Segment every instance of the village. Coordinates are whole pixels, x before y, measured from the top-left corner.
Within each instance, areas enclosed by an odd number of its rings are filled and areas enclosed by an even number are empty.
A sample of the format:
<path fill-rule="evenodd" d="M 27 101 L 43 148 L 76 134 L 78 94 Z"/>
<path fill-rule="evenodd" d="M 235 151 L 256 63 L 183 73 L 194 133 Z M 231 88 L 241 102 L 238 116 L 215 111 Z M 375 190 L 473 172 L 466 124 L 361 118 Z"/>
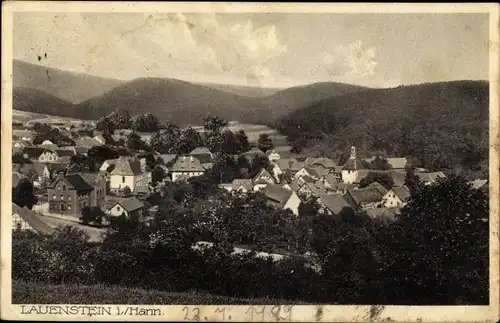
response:
<path fill-rule="evenodd" d="M 24 181 L 32 184 L 37 201 L 30 209 L 13 204 L 13 230 L 19 227 L 47 233 L 62 225 L 73 225 L 87 232 L 97 241 L 110 218 L 123 216 L 129 218 L 134 217 L 145 220 L 154 218 L 159 206 L 151 206 L 146 197 L 159 190 L 166 182 L 180 183 L 204 175 L 212 169 L 216 153 L 205 147 L 197 147 L 186 154 L 162 154 L 156 151 L 151 154 L 157 162 L 154 167 L 160 167 L 166 176 L 153 184 L 152 177 L 153 169 L 139 151 L 103 161 L 96 172 L 84 172 L 72 171 L 70 165 L 77 156 L 86 156 L 91 148 L 106 145 L 106 141 L 99 131 L 93 130 L 94 137 L 88 136 L 89 130 L 95 127 L 95 123 L 75 125 L 51 124 L 74 141 L 74 145 L 59 146 L 47 139 L 36 145 L 32 142 L 37 135 L 29 121 L 24 129 L 19 123 L 13 133 L 13 155 L 23 161 L 13 160 L 12 181 L 13 192 Z M 250 149 L 232 157 L 246 159 L 250 165 L 258 159 L 267 161 L 249 178 L 234 178 L 231 182 L 220 182 L 217 187 L 230 193 L 247 194 L 261 193 L 266 197 L 269 205 L 282 210 L 288 210 L 298 217 L 300 204 L 313 197 L 320 206 L 319 213 L 335 216 L 344 208 L 365 212 L 370 218 L 392 221 L 406 203 L 411 193 L 405 183 L 406 173 L 411 166 L 405 157 L 378 157 L 360 158 L 354 146 L 349 148 L 349 155 L 346 161 L 339 165 L 337 161 L 325 156 L 315 157 L 292 153 L 290 146 L 277 146 L 263 151 L 255 145 L 249 145 Z M 424 169 L 411 169 L 420 182 L 429 185 L 446 176 L 442 171 L 430 172 Z M 97 227 L 84 218 L 83 213 L 98 209 L 106 215 Z M 120 129 L 113 132 L 112 137 L 117 142 L 136 132 L 130 129 Z M 143 142 L 149 144 L 153 133 L 137 132 Z M 473 188 L 487 188 L 487 180 L 472 181 Z M 375 164 L 386 165 L 376 169 Z"/>

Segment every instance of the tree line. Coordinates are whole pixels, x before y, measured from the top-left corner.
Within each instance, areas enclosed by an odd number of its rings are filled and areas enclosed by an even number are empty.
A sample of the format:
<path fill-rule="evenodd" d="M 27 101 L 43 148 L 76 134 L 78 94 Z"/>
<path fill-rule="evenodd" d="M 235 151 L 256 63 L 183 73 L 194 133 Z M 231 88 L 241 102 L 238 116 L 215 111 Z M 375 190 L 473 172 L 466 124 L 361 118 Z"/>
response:
<path fill-rule="evenodd" d="M 118 218 L 111 224 L 101 244 L 90 243 L 83 232 L 67 227 L 50 236 L 42 236 L 15 231 L 13 238 L 13 279 L 58 284 L 100 284 L 147 288 L 176 292 L 198 291 L 243 298 L 258 298 L 265 297 L 304 301 L 314 303 L 349 304 L 395 304 L 404 305 L 455 304 L 468 305 L 488 303 L 488 208 L 488 198 L 482 191 L 473 189 L 462 177 L 454 176 L 428 186 L 415 185 L 409 202 L 393 222 L 386 223 L 346 208 L 336 216 L 319 214 L 314 203 L 302 207 L 297 217 L 267 205 L 258 194 L 252 197 L 222 193 L 212 183 L 193 178 L 190 182 L 169 185 L 149 199 L 150 203 L 159 205 L 159 211 L 151 221 Z M 255 251 L 278 252 L 289 256 L 281 261 L 258 258 L 253 254 L 231 255 L 233 246 L 244 246 Z M 215 244 L 212 248 L 201 251 L 192 250 L 193 243 L 207 239 Z"/>

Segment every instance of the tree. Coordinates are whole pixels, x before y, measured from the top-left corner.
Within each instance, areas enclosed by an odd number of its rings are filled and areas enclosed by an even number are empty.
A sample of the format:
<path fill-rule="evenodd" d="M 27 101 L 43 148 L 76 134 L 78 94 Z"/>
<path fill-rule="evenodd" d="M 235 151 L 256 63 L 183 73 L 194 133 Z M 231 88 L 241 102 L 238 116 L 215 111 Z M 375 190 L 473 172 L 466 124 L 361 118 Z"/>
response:
<path fill-rule="evenodd" d="M 147 145 L 136 132 L 132 132 L 131 133 L 127 135 L 126 146 L 130 149 L 136 151 L 143 150 L 147 150 L 149 147 Z"/>
<path fill-rule="evenodd" d="M 233 179 L 237 178 L 239 174 L 237 165 L 235 161 L 232 156 L 222 153 L 218 153 L 215 157 L 213 161 L 213 166 L 211 170 L 206 174 L 209 176 L 217 183 L 223 183 L 232 182 Z"/>
<path fill-rule="evenodd" d="M 178 127 L 171 125 L 167 124 L 163 130 L 156 132 L 151 136 L 150 143 L 151 148 L 158 152 L 162 154 L 168 154 L 176 152 L 176 146 L 180 139 L 180 131 Z"/>
<path fill-rule="evenodd" d="M 248 138 L 248 137 L 243 129 L 241 129 L 235 134 L 237 143 L 238 143 L 238 149 L 237 153 L 242 153 L 247 151 L 251 149 L 250 144 Z"/>
<path fill-rule="evenodd" d="M 203 119 L 203 123 L 204 127 L 205 130 L 211 132 L 220 132 L 222 128 L 227 126 L 228 124 L 227 120 L 222 119 L 217 116 L 210 116 Z"/>
<path fill-rule="evenodd" d="M 240 144 L 237 137 L 235 135 L 231 130 L 227 130 L 222 133 L 222 144 L 221 151 L 224 153 L 234 155 L 232 154 L 236 154 L 241 151 L 240 150 Z"/>
<path fill-rule="evenodd" d="M 405 184 L 409 189 L 411 193 L 420 183 L 420 181 L 419 179 L 416 175 L 414 170 L 413 167 L 409 166 L 407 167 L 406 168 Z"/>
<path fill-rule="evenodd" d="M 488 304 L 489 268 L 489 226 L 488 222 L 489 212 L 488 198 L 482 191 L 472 189 L 465 179 L 457 176 L 452 176 L 435 184 L 421 187 L 413 192 L 410 201 L 403 209 L 400 218 L 389 227 L 384 237 L 382 258 L 385 265 L 383 269 L 386 280 L 387 302 L 391 304 L 450 304 L 471 305 Z"/>
<path fill-rule="evenodd" d="M 370 164 L 370 168 L 376 170 L 388 170 L 390 169 L 390 165 L 388 164 L 387 159 L 383 158 L 377 156 Z"/>
<path fill-rule="evenodd" d="M 105 217 L 105 213 L 98 207 L 93 207 L 87 206 L 82 209 L 82 215 L 80 219 L 84 225 L 92 224 L 96 224 L 98 225 L 102 224 L 102 221 Z"/>
<path fill-rule="evenodd" d="M 263 133 L 259 135 L 258 144 L 258 148 L 264 152 L 266 152 L 274 147 L 272 140 L 267 133 Z"/>
<path fill-rule="evenodd" d="M 37 122 L 36 121 L 33 125 L 33 130 L 38 133 L 41 134 L 45 134 L 49 133 L 52 129 L 52 128 L 49 124 Z"/>
<path fill-rule="evenodd" d="M 391 175 L 389 173 L 377 172 L 370 172 L 370 173 L 360 181 L 360 187 L 362 188 L 366 187 L 375 182 L 377 182 L 382 185 L 387 189 L 391 189 L 394 185 L 394 182 Z"/>
<path fill-rule="evenodd" d="M 123 195 L 126 197 L 128 197 L 132 195 L 132 192 L 129 186 L 125 186 L 122 191 Z"/>
<path fill-rule="evenodd" d="M 102 131 L 104 136 L 104 133 L 112 134 L 116 129 L 115 125 L 112 120 L 108 117 L 102 117 L 97 121 L 96 128 L 97 131 Z"/>
<path fill-rule="evenodd" d="M 95 161 L 93 160 L 89 157 L 84 155 L 78 154 L 71 156 L 70 161 L 70 163 L 68 167 L 72 172 L 76 172 L 80 173 L 85 172 L 93 172 L 96 168 Z"/>
<path fill-rule="evenodd" d="M 167 176 L 167 174 L 162 166 L 155 166 L 153 170 L 151 175 L 152 179 L 152 183 L 153 187 L 156 187 L 158 183 L 162 182 Z"/>
<path fill-rule="evenodd" d="M 38 198 L 34 194 L 34 188 L 32 183 L 26 178 L 22 178 L 19 182 L 17 186 L 12 191 L 12 202 L 16 204 L 21 207 L 26 207 L 31 210 L 36 203 L 38 202 Z"/>
<path fill-rule="evenodd" d="M 24 157 L 23 153 L 14 153 L 12 156 L 12 163 L 14 164 L 18 164 L 22 165 L 27 164 L 32 164 L 32 162 L 28 159 L 24 158 Z"/>
<path fill-rule="evenodd" d="M 186 154 L 190 152 L 197 147 L 203 146 L 203 141 L 201 135 L 195 130 L 191 126 L 181 130 L 180 133 L 180 137 L 175 146 L 175 152 L 179 154 Z"/>
<path fill-rule="evenodd" d="M 150 113 L 146 113 L 146 114 L 135 116 L 132 120 L 132 129 L 136 131 L 147 132 L 153 132 L 159 130 L 160 124 L 159 120 L 152 114 Z"/>
<path fill-rule="evenodd" d="M 55 128 L 48 131 L 50 132 L 44 133 L 40 133 L 34 138 L 33 142 L 36 146 L 42 143 L 46 140 L 48 140 L 55 144 L 59 146 L 71 146 L 75 145 L 75 142 L 67 136 L 61 133 L 59 129 Z"/>
<path fill-rule="evenodd" d="M 111 113 L 108 117 L 110 121 L 113 125 L 115 129 L 131 129 L 132 127 L 132 119 L 128 111 L 124 109 L 117 109 L 117 110 Z"/>
<path fill-rule="evenodd" d="M 250 174 L 250 178 L 254 176 L 263 169 L 270 171 L 272 170 L 272 166 L 270 161 L 268 157 L 264 155 L 257 155 L 252 161 Z"/>

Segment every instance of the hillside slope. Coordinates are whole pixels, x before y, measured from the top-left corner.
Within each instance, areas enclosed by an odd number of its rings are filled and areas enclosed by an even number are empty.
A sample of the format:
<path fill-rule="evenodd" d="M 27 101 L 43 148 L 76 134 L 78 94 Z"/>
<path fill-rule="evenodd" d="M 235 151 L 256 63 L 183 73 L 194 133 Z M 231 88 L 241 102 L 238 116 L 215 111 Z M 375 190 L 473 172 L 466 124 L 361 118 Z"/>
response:
<path fill-rule="evenodd" d="M 417 157 L 419 163 L 431 168 L 436 167 L 454 167 L 459 164 L 474 167 L 483 162 L 487 158 L 488 148 L 488 128 L 489 90 L 487 81 L 457 81 L 407 86 L 389 89 L 374 89 L 352 94 L 333 97 L 296 111 L 276 122 L 279 131 L 294 138 L 320 138 L 319 141 L 328 142 L 332 149 L 344 149 L 353 145 L 363 150 L 385 150 L 391 154 Z"/>
<path fill-rule="evenodd" d="M 52 95 L 36 89 L 20 87 L 15 87 L 13 90 L 13 104 L 12 108 L 16 110 L 44 114 L 59 115 L 63 116 L 73 109 L 73 104 Z"/>
<path fill-rule="evenodd" d="M 124 81 L 110 78 L 106 78 L 80 73 L 71 72 L 59 69 L 46 67 L 17 60 L 13 60 L 13 86 L 17 87 L 32 88 L 52 95 L 72 103 L 77 103 L 95 96 L 100 95 L 125 82 Z"/>

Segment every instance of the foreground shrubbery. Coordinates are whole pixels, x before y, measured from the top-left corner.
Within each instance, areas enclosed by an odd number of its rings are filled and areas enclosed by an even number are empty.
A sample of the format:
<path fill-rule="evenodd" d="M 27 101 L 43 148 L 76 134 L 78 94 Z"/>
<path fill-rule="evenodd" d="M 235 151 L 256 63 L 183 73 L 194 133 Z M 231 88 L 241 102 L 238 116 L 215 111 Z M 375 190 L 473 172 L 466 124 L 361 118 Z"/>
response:
<path fill-rule="evenodd" d="M 124 304 L 171 305 L 179 305 L 183 304 L 198 305 L 206 304 L 219 305 L 243 305 L 250 304 L 254 305 L 277 304 L 305 304 L 305 303 L 263 298 L 257 299 L 247 299 L 218 296 L 205 293 L 190 292 L 186 293 L 165 292 L 154 290 L 148 290 L 136 288 L 128 288 L 117 286 L 95 285 L 78 285 L 74 284 L 68 285 L 53 285 L 41 283 L 29 283 L 22 281 L 13 281 L 12 301 L 15 304 Z"/>
<path fill-rule="evenodd" d="M 452 177 L 437 185 L 412 188 L 412 199 L 394 223 L 386 225 L 346 209 L 336 217 L 316 216 L 310 224 L 313 231 L 311 239 L 297 239 L 293 242 L 308 244 L 305 248 L 315 252 L 318 258 L 289 257 L 279 262 L 258 258 L 252 254 L 235 256 L 231 255 L 235 232 L 246 227 L 236 223 L 217 226 L 218 220 L 229 220 L 223 209 L 214 208 L 210 219 L 217 221 L 208 222 L 206 212 L 201 212 L 204 217 L 196 218 L 195 206 L 187 205 L 172 212 L 160 212 L 156 220 L 149 223 L 142 223 L 122 219 L 112 224 L 102 244 L 91 244 L 83 233 L 68 227 L 51 236 L 44 237 L 29 233 L 15 232 L 13 239 L 13 279 L 40 284 L 104 285 L 150 289 L 171 292 L 199 292 L 241 298 L 269 298 L 321 303 L 360 304 L 375 303 L 402 304 L 486 304 L 488 300 L 488 217 L 488 199 L 484 193 L 473 189 L 461 178 Z M 200 252 L 193 250 L 192 245 L 200 234 L 213 237 L 216 243 L 213 248 Z M 269 234 L 273 236 L 282 232 L 271 230 L 273 215 L 257 217 L 264 225 L 252 228 L 260 235 Z M 232 208 L 240 209 L 235 200 L 223 201 Z M 281 239 L 265 238 L 268 247 Z M 199 231 L 202 223 L 206 224 L 205 232 Z M 221 232 L 220 228 L 227 228 L 228 234 Z M 232 213 L 233 218 L 242 215 Z"/>

